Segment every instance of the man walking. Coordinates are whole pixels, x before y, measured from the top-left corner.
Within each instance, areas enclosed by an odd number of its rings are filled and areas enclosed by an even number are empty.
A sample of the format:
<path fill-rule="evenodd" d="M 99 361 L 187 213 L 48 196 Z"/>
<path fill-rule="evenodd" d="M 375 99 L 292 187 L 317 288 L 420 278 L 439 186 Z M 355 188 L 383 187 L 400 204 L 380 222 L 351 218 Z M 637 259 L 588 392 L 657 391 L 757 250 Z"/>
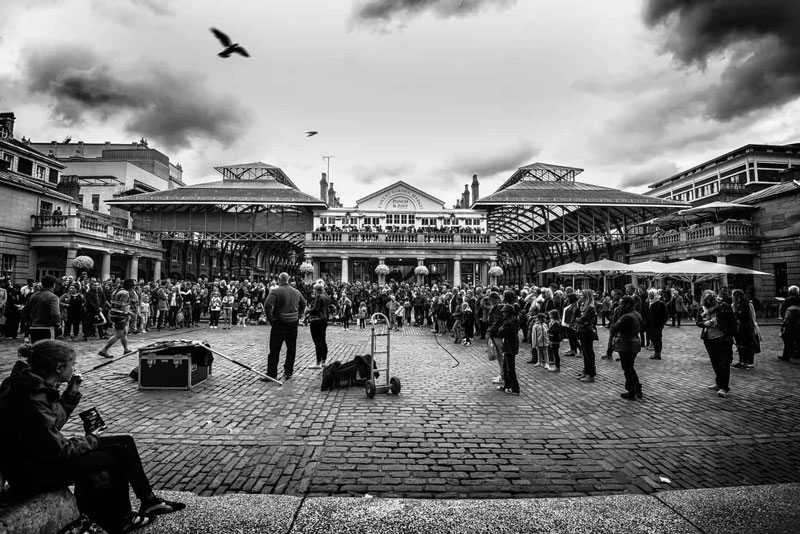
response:
<path fill-rule="evenodd" d="M 278 286 L 272 289 L 267 297 L 264 308 L 266 317 L 271 325 L 267 371 L 267 375 L 273 379 L 277 379 L 277 370 L 281 347 L 285 341 L 287 347 L 283 380 L 291 379 L 293 373 L 296 354 L 296 344 L 299 319 L 305 311 L 306 301 L 301 292 L 289 285 L 289 275 L 283 271 L 278 278 Z M 267 378 L 261 378 L 262 381 L 271 381 Z"/>
<path fill-rule="evenodd" d="M 53 292 L 56 279 L 50 275 L 45 275 L 41 281 L 42 289 L 32 293 L 22 313 L 24 319 L 30 324 L 29 335 L 31 344 L 43 339 L 54 339 L 58 336 L 61 323 L 60 303 L 59 299 Z"/>

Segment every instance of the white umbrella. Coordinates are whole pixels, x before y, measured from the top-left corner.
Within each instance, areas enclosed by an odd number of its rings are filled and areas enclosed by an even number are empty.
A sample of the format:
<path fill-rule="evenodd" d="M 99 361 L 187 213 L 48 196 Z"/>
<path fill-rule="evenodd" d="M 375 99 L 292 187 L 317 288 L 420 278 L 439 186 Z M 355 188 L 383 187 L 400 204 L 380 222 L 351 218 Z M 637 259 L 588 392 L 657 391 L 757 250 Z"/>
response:
<path fill-rule="evenodd" d="M 688 259 L 682 261 L 666 264 L 659 274 L 658 272 L 658 277 L 673 277 L 692 283 L 692 294 L 694 294 L 694 284 L 730 274 L 747 274 L 772 276 L 771 274 L 746 268 L 694 259 Z"/>
<path fill-rule="evenodd" d="M 751 205 L 718 201 L 681 210 L 678 213 L 682 215 L 688 214 L 709 213 L 713 213 L 717 214 L 723 211 L 752 210 L 757 207 Z"/>
<path fill-rule="evenodd" d="M 588 274 L 603 275 L 603 288 L 604 292 L 607 292 L 607 276 L 610 274 L 620 274 L 630 272 L 630 265 L 607 259 L 603 259 L 581 266 L 578 270 L 578 274 Z"/>
<path fill-rule="evenodd" d="M 668 264 L 652 260 L 648 261 L 642 262 L 629 265 L 631 274 L 635 274 L 652 275 L 660 273 L 661 271 Z"/>
<path fill-rule="evenodd" d="M 579 271 L 575 270 L 583 265 L 574 261 L 569 263 L 565 264 L 554 267 L 539 272 L 542 274 L 572 274 Z"/>

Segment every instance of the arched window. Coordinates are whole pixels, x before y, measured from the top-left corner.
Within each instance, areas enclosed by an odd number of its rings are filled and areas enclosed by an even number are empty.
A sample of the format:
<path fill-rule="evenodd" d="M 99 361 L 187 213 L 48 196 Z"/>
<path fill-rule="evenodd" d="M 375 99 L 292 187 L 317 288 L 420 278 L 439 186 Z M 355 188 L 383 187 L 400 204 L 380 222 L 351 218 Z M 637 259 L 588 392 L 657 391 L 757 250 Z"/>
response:
<path fill-rule="evenodd" d="M 181 259 L 181 253 L 179 248 L 174 246 L 171 252 L 171 261 L 175 263 L 180 263 Z"/>
<path fill-rule="evenodd" d="M 195 262 L 195 252 L 191 250 L 187 252 L 187 259 L 186 263 L 190 265 L 194 264 Z"/>

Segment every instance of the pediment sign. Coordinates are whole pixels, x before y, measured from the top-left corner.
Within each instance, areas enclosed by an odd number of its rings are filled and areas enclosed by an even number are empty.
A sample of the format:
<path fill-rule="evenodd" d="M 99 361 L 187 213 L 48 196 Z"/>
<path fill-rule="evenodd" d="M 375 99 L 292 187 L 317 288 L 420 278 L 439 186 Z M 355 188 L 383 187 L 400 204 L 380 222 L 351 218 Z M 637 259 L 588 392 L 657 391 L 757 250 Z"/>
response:
<path fill-rule="evenodd" d="M 398 183 L 375 193 L 361 200 L 358 204 L 358 209 L 363 210 L 394 211 L 420 211 L 440 209 L 442 205 L 441 201 L 422 192 L 413 188 L 409 187 L 402 183 Z"/>

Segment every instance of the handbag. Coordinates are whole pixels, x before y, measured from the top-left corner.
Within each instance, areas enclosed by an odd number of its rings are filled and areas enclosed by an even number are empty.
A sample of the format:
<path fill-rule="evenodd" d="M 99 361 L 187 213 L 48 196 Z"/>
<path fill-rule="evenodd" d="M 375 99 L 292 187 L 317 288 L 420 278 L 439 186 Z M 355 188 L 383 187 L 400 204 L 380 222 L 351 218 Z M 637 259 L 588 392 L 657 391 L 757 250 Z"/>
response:
<path fill-rule="evenodd" d="M 496 361 L 498 356 L 496 344 L 494 342 L 490 337 L 488 341 L 487 353 L 489 361 Z"/>
<path fill-rule="evenodd" d="M 598 331 L 597 330 L 596 326 L 594 326 L 592 327 L 593 339 L 595 341 L 599 341 Z"/>
<path fill-rule="evenodd" d="M 640 337 L 636 335 L 629 338 L 624 338 L 620 335 L 615 335 L 613 339 L 613 351 L 620 353 L 623 352 L 628 352 L 636 354 L 641 351 L 642 346 Z"/>

